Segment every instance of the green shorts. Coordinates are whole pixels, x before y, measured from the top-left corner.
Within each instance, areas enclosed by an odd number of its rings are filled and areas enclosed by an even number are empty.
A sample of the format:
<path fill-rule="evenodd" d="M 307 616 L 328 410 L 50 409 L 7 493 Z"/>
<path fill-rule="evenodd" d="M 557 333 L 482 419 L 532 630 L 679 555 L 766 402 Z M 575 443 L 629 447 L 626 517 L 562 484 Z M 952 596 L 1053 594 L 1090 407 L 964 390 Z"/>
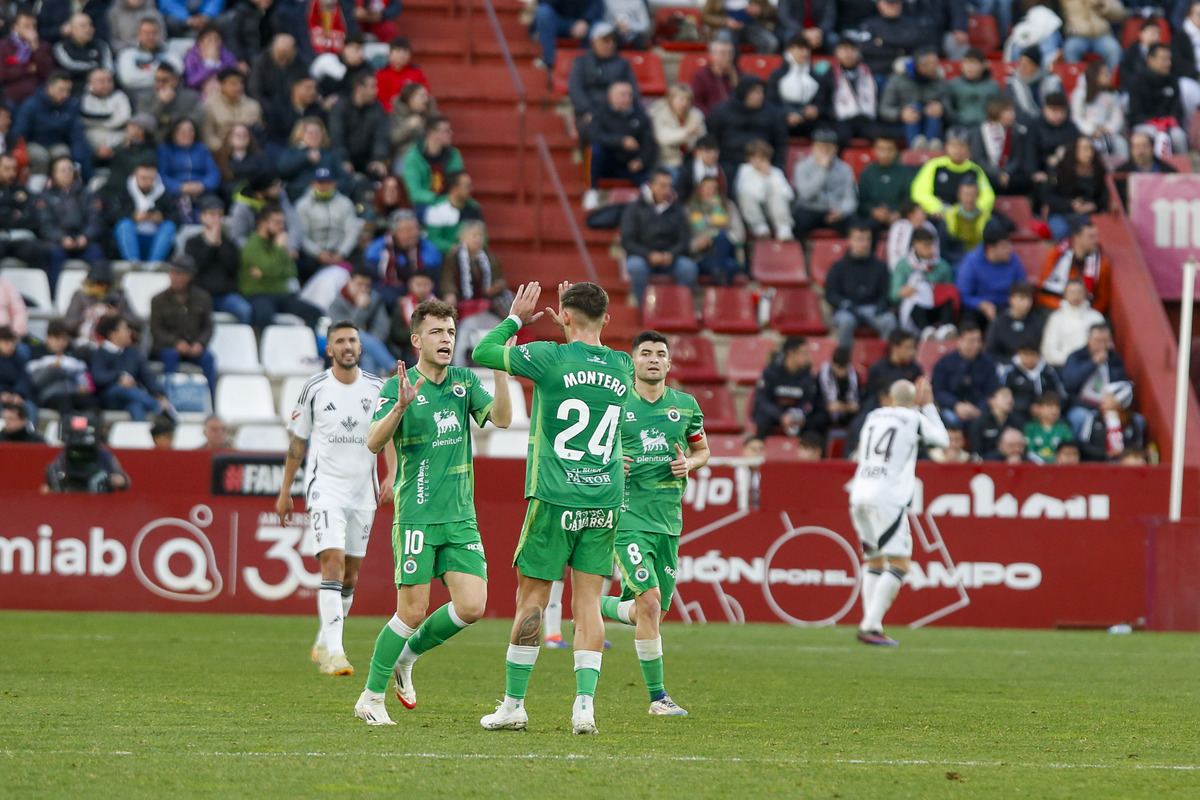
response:
<path fill-rule="evenodd" d="M 678 561 L 679 537 L 660 533 L 620 531 L 616 537 L 615 554 L 622 577 L 622 600 L 632 599 L 657 586 L 661 594 L 661 609 L 668 610 L 675 587 Z"/>
<path fill-rule="evenodd" d="M 533 497 L 529 502 L 527 513 L 513 562 L 524 576 L 545 580 L 561 580 L 566 565 L 577 571 L 608 577 L 612 571 L 614 539 L 621 509 L 579 509 L 550 504 Z"/>
<path fill-rule="evenodd" d="M 396 586 L 430 584 L 433 578 L 441 578 L 448 571 L 464 572 L 487 580 L 487 567 L 485 554 L 476 522 L 474 518 L 457 522 L 434 524 L 394 522 L 392 531 Z"/>

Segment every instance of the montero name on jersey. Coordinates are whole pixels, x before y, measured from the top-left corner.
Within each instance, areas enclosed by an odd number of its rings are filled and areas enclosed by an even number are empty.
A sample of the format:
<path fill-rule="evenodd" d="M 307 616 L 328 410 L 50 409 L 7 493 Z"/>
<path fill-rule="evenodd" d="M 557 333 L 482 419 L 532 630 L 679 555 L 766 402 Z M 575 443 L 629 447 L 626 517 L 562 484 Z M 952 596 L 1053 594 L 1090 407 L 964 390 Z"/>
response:
<path fill-rule="evenodd" d="M 580 385 L 594 385 L 610 389 L 620 398 L 627 393 L 627 386 L 616 376 L 607 373 L 588 370 L 580 370 L 575 372 L 567 373 L 563 375 L 564 388 L 570 388 Z"/>

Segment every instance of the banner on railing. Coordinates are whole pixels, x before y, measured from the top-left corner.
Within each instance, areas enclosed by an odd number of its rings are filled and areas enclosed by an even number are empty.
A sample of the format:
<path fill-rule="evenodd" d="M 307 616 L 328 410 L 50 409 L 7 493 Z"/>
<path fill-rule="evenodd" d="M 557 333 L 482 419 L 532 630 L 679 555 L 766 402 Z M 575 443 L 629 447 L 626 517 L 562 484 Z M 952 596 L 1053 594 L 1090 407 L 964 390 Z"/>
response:
<path fill-rule="evenodd" d="M 1129 217 L 1159 295 L 1164 300 L 1178 301 L 1182 295 L 1182 264 L 1200 252 L 1200 174 L 1130 174 L 1128 183 Z"/>

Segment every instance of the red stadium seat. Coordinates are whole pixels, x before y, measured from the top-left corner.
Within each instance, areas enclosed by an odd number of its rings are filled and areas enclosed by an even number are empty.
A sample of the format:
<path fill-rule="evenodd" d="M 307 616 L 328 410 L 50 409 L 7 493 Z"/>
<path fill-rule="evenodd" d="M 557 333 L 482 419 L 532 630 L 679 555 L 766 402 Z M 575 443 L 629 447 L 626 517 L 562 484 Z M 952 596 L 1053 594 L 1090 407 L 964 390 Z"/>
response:
<path fill-rule="evenodd" d="M 928 161 L 943 154 L 938 152 L 907 149 L 901 152 L 900 159 L 899 159 L 902 164 L 916 168 L 919 168 Z"/>
<path fill-rule="evenodd" d="M 1029 242 L 1014 242 L 1014 251 L 1024 266 L 1029 282 L 1036 286 L 1040 285 L 1041 275 L 1046 256 L 1050 249 L 1050 245 L 1042 241 L 1033 241 Z"/>
<path fill-rule="evenodd" d="M 1003 61 L 1002 59 L 989 59 L 988 64 L 993 78 L 999 83 L 1002 88 L 1006 87 L 1008 78 L 1016 71 L 1016 63 Z"/>
<path fill-rule="evenodd" d="M 553 79 L 554 92 L 564 96 L 568 91 L 570 74 L 574 60 L 584 51 L 580 50 L 560 50 L 557 54 L 554 66 Z"/>
<path fill-rule="evenodd" d="M 667 89 L 666 75 L 662 61 L 659 55 L 652 51 L 644 52 L 627 52 L 623 55 L 630 63 L 640 91 L 642 95 L 654 97 L 664 95 Z"/>
<path fill-rule="evenodd" d="M 744 74 L 754 75 L 766 82 L 771 74 L 783 64 L 783 56 L 775 55 L 767 55 L 749 54 L 740 56 L 737 61 L 737 66 L 740 72 Z"/>
<path fill-rule="evenodd" d="M 720 372 L 711 339 L 701 335 L 673 336 L 670 345 L 671 368 L 670 377 L 682 383 L 724 383 L 724 377 Z"/>
<path fill-rule="evenodd" d="M 1038 238 L 1032 231 L 1032 226 L 1034 219 L 1030 199 L 1025 196 L 996 196 L 994 210 L 1010 219 L 1016 227 L 1015 239 Z"/>
<path fill-rule="evenodd" d="M 702 386 L 691 387 L 690 393 L 694 396 L 704 415 L 704 424 L 706 432 L 734 434 L 742 432 L 743 427 L 738 417 L 736 403 L 730 390 L 726 385 Z"/>
<path fill-rule="evenodd" d="M 777 341 L 771 336 L 762 335 L 746 337 L 734 337 L 730 342 L 728 353 L 726 373 L 729 379 L 738 385 L 754 385 L 758 380 L 777 348 Z"/>
<path fill-rule="evenodd" d="M 1166 157 L 1164 160 L 1175 168 L 1180 174 L 1189 174 L 1193 172 L 1192 163 L 1190 157 L 1186 154 L 1174 154 Z"/>
<path fill-rule="evenodd" d="M 770 328 L 786 336 L 795 335 L 821 335 L 828 330 L 823 318 L 819 298 L 813 290 L 804 288 L 781 288 L 776 291 L 771 303 Z"/>
<path fill-rule="evenodd" d="M 812 254 L 809 268 L 810 278 L 812 282 L 823 287 L 829 271 L 833 264 L 844 256 L 848 246 L 847 240 L 838 239 L 836 240 L 821 240 L 812 242 Z"/>
<path fill-rule="evenodd" d="M 962 70 L 961 62 L 945 59 L 941 59 L 940 63 L 945 81 L 949 81 L 955 79 L 961 74 Z"/>
<path fill-rule="evenodd" d="M 769 436 L 765 441 L 765 461 L 770 462 L 798 462 L 802 460 L 800 456 L 799 441 L 796 437 L 782 436 Z"/>
<path fill-rule="evenodd" d="M 1138 40 L 1144 18 L 1140 16 L 1130 16 L 1123 24 L 1121 36 L 1122 48 L 1127 48 Z M 1171 30 L 1167 21 L 1161 17 L 1157 17 L 1157 24 L 1160 30 L 1162 44 L 1169 44 L 1171 39 Z"/>
<path fill-rule="evenodd" d="M 757 302 L 753 293 L 747 287 L 710 287 L 705 290 L 702 308 L 702 318 L 704 327 L 718 333 L 737 334 L 755 334 L 761 330 L 758 318 Z"/>
<path fill-rule="evenodd" d="M 1058 75 L 1063 85 L 1064 91 L 1068 98 L 1086 69 L 1086 64 L 1082 62 L 1076 63 L 1066 63 L 1059 61 L 1054 64 L 1053 68 L 1053 72 Z"/>
<path fill-rule="evenodd" d="M 811 145 L 790 145 L 787 154 L 785 170 L 785 177 L 791 182 L 794 169 L 796 164 L 808 157 L 811 150 Z"/>
<path fill-rule="evenodd" d="M 999 52 L 1001 44 L 1001 37 L 995 17 L 987 14 L 972 14 L 968 21 L 968 33 L 970 45 L 978 48 L 988 55 Z"/>
<path fill-rule="evenodd" d="M 709 58 L 706 52 L 704 53 L 687 53 L 681 57 L 678 67 L 676 83 L 678 83 L 690 85 L 695 72 L 708 65 Z"/>
<path fill-rule="evenodd" d="M 813 367 L 812 368 L 814 372 L 824 363 L 830 360 L 834 351 L 837 346 L 837 341 L 835 337 L 822 336 L 820 337 L 808 337 L 808 348 Z"/>
<path fill-rule="evenodd" d="M 841 159 L 850 165 L 854 171 L 856 181 L 860 178 L 863 171 L 873 160 L 873 152 L 869 149 L 856 149 L 848 148 L 841 153 Z"/>
<path fill-rule="evenodd" d="M 772 240 L 763 240 L 755 245 L 752 256 L 752 274 L 760 283 L 772 286 L 795 285 L 807 285 L 809 281 L 805 268 L 803 249 L 798 241 L 783 242 Z"/>
<path fill-rule="evenodd" d="M 730 434 L 715 434 L 706 436 L 711 456 L 715 458 L 739 458 L 743 456 L 744 441 L 741 436 Z"/>
<path fill-rule="evenodd" d="M 686 287 L 675 285 L 650 285 L 647 290 L 643 307 L 643 321 L 647 328 L 664 332 L 693 333 L 699 331 L 700 327 L 696 317 L 692 292 Z"/>
<path fill-rule="evenodd" d="M 931 377 L 937 361 L 943 356 L 956 348 L 956 340 L 947 340 L 943 341 L 929 340 L 918 344 L 916 362 L 922 369 L 925 377 Z"/>
<path fill-rule="evenodd" d="M 702 21 L 702 16 L 700 8 L 693 7 L 664 7 L 658 8 L 655 14 L 655 36 L 659 45 L 666 51 L 706 51 L 707 45 L 705 41 L 693 42 L 681 42 L 673 41 L 679 30 L 680 22 L 683 17 L 692 17 L 703 36 L 706 29 Z M 681 77 L 680 82 L 686 82 Z"/>
<path fill-rule="evenodd" d="M 888 344 L 886 340 L 878 338 L 864 338 L 855 340 L 851 357 L 852 366 L 861 373 L 867 372 L 871 365 L 883 358 L 888 353 Z"/>

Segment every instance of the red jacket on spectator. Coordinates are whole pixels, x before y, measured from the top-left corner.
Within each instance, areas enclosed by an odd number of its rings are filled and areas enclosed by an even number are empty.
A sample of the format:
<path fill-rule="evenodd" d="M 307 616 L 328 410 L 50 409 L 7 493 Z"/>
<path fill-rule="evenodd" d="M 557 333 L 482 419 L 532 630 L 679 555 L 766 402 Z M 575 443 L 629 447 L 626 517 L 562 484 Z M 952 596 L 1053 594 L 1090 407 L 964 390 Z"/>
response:
<path fill-rule="evenodd" d="M 731 96 L 737 80 L 728 76 L 717 76 L 707 64 L 693 74 L 691 84 L 694 95 L 694 106 L 707 116 L 713 107 L 726 100 Z"/>
<path fill-rule="evenodd" d="M 37 49 L 28 53 L 29 48 L 13 34 L 0 40 L 0 82 L 5 100 L 12 105 L 20 103 L 32 95 L 45 81 L 55 66 L 50 46 L 44 42 L 40 43 Z M 34 65 L 35 71 L 30 72 L 30 64 Z"/>
<path fill-rule="evenodd" d="M 427 78 L 420 68 L 410 63 L 398 71 L 389 66 L 385 66 L 376 73 L 378 93 L 379 99 L 387 112 L 391 114 L 394 100 L 406 84 L 415 82 L 421 84 L 432 93 Z"/>
<path fill-rule="evenodd" d="M 306 26 L 314 55 L 329 53 L 340 54 L 344 47 L 347 33 L 347 23 L 341 3 L 337 0 L 327 4 L 319 0 L 311 0 L 307 13 Z"/>

